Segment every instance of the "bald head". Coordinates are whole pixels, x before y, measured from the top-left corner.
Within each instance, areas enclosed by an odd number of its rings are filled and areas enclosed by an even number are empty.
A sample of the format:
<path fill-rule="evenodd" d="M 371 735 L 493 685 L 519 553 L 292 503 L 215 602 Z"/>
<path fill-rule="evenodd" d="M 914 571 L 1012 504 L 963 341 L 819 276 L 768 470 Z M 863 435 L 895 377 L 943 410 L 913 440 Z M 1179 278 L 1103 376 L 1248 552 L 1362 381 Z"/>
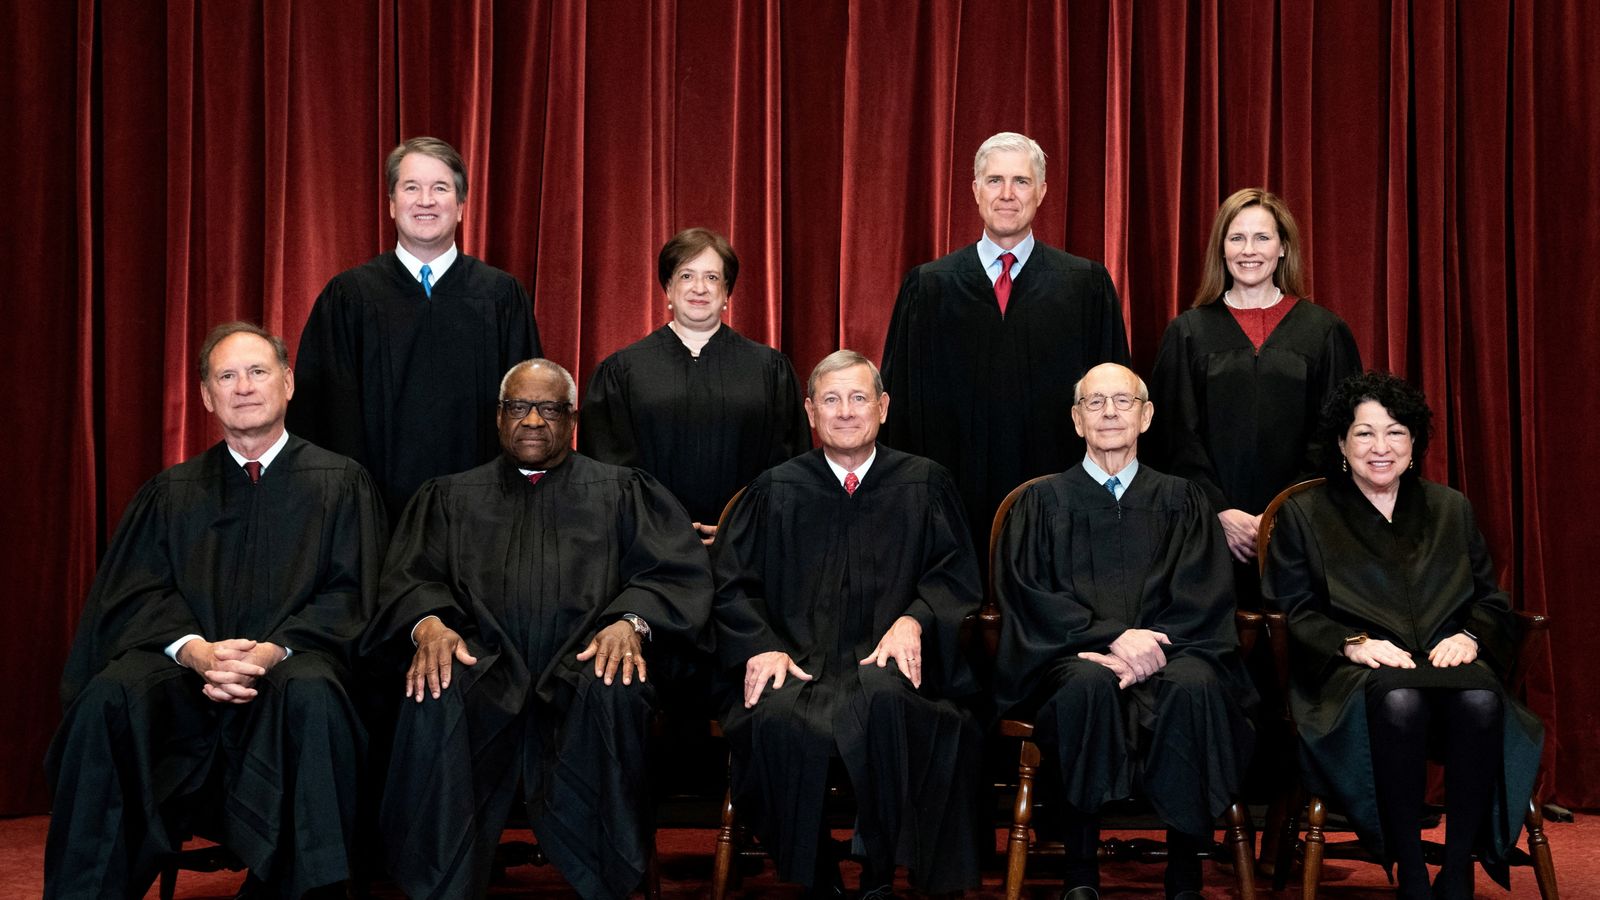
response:
<path fill-rule="evenodd" d="M 1072 416 L 1076 430 L 1085 440 L 1089 455 L 1099 463 L 1109 454 L 1128 459 L 1135 457 L 1138 438 L 1151 424 L 1154 406 L 1149 402 L 1147 386 L 1130 368 L 1114 363 L 1105 363 L 1092 368 L 1075 386 Z M 1120 465 L 1106 471 L 1116 471 Z"/>

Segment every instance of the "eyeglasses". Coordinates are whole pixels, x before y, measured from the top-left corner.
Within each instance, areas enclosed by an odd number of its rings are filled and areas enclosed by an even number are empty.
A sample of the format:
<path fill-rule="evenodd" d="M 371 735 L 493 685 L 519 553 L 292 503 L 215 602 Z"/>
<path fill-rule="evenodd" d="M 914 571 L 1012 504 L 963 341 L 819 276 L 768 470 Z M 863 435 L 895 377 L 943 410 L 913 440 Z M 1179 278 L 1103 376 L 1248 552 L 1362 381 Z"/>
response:
<path fill-rule="evenodd" d="M 519 420 L 526 418 L 530 412 L 536 409 L 541 419 L 554 423 L 564 421 L 571 413 L 571 404 L 559 401 L 546 401 L 538 402 L 516 399 L 500 400 L 499 409 L 513 420 Z"/>
<path fill-rule="evenodd" d="M 1144 402 L 1144 398 L 1140 398 L 1126 393 L 1120 393 L 1108 398 L 1104 395 L 1096 394 L 1079 400 L 1077 404 L 1089 411 L 1096 412 L 1104 408 L 1108 400 L 1113 403 L 1117 410 L 1126 411 L 1132 408 L 1135 402 Z"/>

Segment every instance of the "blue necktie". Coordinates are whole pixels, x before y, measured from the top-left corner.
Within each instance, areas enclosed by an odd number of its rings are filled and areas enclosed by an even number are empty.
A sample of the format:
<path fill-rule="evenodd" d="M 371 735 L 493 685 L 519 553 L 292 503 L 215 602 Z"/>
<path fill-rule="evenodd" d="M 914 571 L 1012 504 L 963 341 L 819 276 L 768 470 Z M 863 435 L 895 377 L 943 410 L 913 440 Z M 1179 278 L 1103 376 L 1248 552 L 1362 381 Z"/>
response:
<path fill-rule="evenodd" d="M 426 295 L 431 298 L 432 285 L 431 280 L 432 271 L 430 265 L 424 264 L 420 270 L 420 279 Z"/>
<path fill-rule="evenodd" d="M 1116 476 L 1112 476 L 1106 481 L 1104 486 L 1112 495 L 1115 498 L 1117 490 L 1121 485 L 1120 479 Z"/>

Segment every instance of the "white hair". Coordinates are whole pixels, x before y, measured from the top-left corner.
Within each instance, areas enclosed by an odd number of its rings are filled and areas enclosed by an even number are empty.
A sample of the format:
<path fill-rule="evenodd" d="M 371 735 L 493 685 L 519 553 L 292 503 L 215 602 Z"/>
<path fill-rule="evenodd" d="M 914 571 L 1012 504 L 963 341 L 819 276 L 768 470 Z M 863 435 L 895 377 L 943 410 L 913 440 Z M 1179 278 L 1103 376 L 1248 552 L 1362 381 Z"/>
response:
<path fill-rule="evenodd" d="M 520 371 L 541 368 L 549 369 L 560 375 L 567 388 L 567 400 L 568 404 L 575 407 L 577 403 L 577 387 L 574 379 L 570 372 L 560 365 L 550 360 L 542 358 L 536 358 L 517 363 L 506 372 L 501 381 L 499 392 L 499 399 L 506 399 L 507 388 L 513 375 Z"/>
<path fill-rule="evenodd" d="M 995 152 L 1023 152 L 1029 155 L 1037 182 L 1042 183 L 1046 182 L 1046 155 L 1038 143 L 1023 134 L 1012 132 L 1000 132 L 985 140 L 976 153 L 974 163 L 974 180 L 981 180 L 988 157 Z"/>

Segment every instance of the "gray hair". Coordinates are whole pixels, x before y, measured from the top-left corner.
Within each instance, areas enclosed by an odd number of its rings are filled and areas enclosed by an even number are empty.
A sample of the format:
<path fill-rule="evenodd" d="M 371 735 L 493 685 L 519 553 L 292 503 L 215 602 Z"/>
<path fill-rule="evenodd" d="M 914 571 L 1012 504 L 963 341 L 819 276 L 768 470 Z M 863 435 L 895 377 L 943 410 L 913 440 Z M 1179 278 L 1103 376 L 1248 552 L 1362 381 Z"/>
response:
<path fill-rule="evenodd" d="M 507 389 L 512 376 L 521 371 L 541 368 L 553 371 L 559 375 L 565 384 L 567 391 L 567 401 L 569 405 L 576 407 L 577 403 L 577 387 L 574 379 L 570 372 L 560 365 L 550 360 L 542 358 L 535 358 L 517 363 L 506 372 L 502 379 L 498 395 L 500 400 L 506 399 Z"/>
<path fill-rule="evenodd" d="M 974 161 L 974 181 L 981 180 L 988 157 L 995 152 L 1022 152 L 1029 155 L 1036 181 L 1043 184 L 1046 180 L 1046 155 L 1038 143 L 1023 134 L 1012 132 L 1000 132 L 985 140 L 976 153 Z"/>
<path fill-rule="evenodd" d="M 1132 375 L 1137 384 L 1136 397 L 1142 401 L 1149 401 L 1148 389 L 1143 379 L 1127 367 L 1112 363 Z M 1087 377 L 1088 372 L 1073 385 L 1073 400 L 1075 404 L 1083 399 L 1082 394 L 1082 386 Z M 1097 367 L 1092 367 L 1090 371 Z"/>
<path fill-rule="evenodd" d="M 872 375 L 874 389 L 879 397 L 884 393 L 884 389 L 880 371 L 872 361 L 858 352 L 847 349 L 840 349 L 824 357 L 812 371 L 808 379 L 806 396 L 813 399 L 818 381 L 826 375 L 861 365 L 867 366 Z"/>
<path fill-rule="evenodd" d="M 244 321 L 234 321 L 218 325 L 211 330 L 202 343 L 197 360 L 197 368 L 200 382 L 208 381 L 210 373 L 210 358 L 218 344 L 227 338 L 236 334 L 248 334 L 261 338 L 270 344 L 281 367 L 289 370 L 289 354 L 285 343 L 281 338 L 252 323 Z"/>

